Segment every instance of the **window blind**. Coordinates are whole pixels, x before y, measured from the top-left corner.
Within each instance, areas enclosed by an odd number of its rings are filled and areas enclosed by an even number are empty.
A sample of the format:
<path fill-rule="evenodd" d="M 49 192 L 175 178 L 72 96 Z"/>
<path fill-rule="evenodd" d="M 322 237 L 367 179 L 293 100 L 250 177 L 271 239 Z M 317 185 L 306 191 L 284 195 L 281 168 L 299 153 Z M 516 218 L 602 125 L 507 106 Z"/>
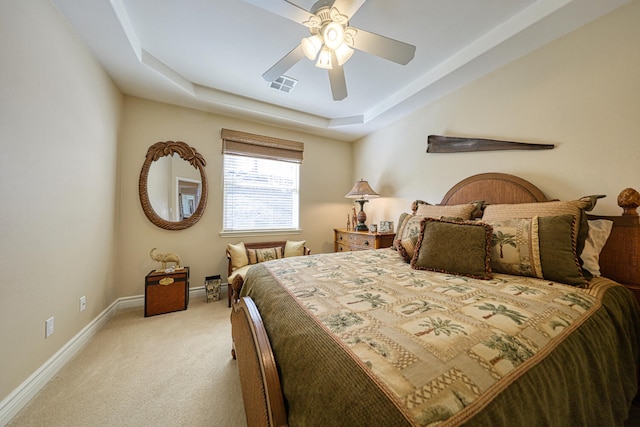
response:
<path fill-rule="evenodd" d="M 221 135 L 222 139 L 222 150 L 223 154 L 229 154 L 269 159 L 298 163 L 302 163 L 303 158 L 304 144 L 299 142 L 276 138 L 259 135 L 226 129 L 222 129 Z"/>
<path fill-rule="evenodd" d="M 223 232 L 278 231 L 298 230 L 299 226 L 299 166 L 302 160 L 303 144 L 298 142 L 284 140 L 222 129 L 224 167 L 223 186 Z"/>

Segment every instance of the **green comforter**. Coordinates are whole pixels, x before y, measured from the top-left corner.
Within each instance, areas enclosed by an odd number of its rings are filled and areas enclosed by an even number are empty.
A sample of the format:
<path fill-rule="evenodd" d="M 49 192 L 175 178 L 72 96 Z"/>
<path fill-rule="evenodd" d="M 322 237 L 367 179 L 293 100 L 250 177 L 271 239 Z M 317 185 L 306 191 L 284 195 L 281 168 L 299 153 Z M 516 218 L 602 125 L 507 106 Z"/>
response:
<path fill-rule="evenodd" d="M 635 301 L 627 289 L 606 279 L 593 279 L 586 290 L 537 279 L 499 274 L 487 281 L 411 269 L 394 251 L 388 249 L 337 254 L 325 254 L 272 261 L 251 267 L 241 294 L 253 298 L 262 316 L 279 369 L 290 426 L 367 425 L 475 425 L 508 426 L 621 425 L 636 391 L 640 320 Z"/>

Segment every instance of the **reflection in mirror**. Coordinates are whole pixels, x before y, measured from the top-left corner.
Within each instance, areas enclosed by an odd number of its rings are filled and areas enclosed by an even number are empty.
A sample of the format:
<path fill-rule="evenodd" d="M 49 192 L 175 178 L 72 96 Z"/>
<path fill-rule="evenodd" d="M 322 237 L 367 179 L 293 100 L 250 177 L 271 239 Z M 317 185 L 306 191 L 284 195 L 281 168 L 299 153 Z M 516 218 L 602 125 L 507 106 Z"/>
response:
<path fill-rule="evenodd" d="M 147 182 L 147 190 L 151 206 L 158 216 L 168 221 L 180 221 L 189 217 L 195 212 L 201 197 L 201 182 L 199 172 L 176 153 L 171 156 L 161 157 L 152 163 L 149 172 Z"/>
<path fill-rule="evenodd" d="M 195 211 L 200 199 L 200 181 L 190 181 L 185 178 L 178 178 L 177 186 L 178 190 L 178 200 L 180 216 L 180 220 L 182 220 L 190 217 Z"/>
<path fill-rule="evenodd" d="M 139 187 L 139 193 L 143 210 L 151 222 L 162 228 L 173 230 L 188 228 L 199 220 L 205 208 L 207 199 L 207 182 L 204 170 L 205 162 L 202 156 L 194 149 L 183 142 L 157 142 L 149 148 L 140 176 Z"/>

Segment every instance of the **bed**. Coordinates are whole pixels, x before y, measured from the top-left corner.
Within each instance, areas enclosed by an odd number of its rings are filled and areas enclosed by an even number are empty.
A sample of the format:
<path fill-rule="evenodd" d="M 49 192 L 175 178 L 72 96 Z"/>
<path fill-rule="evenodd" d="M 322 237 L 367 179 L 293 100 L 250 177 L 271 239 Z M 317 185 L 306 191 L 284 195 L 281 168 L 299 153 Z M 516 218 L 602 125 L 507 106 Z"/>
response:
<path fill-rule="evenodd" d="M 624 286 L 604 277 L 592 277 L 575 258 L 589 243 L 586 211 L 594 205 L 597 197 L 575 200 L 571 209 L 578 207 L 578 214 L 567 214 L 560 202 L 549 201 L 535 185 L 513 175 L 490 173 L 469 177 L 450 189 L 438 206 L 417 201 L 399 220 L 395 247 L 357 252 L 322 254 L 264 262 L 250 269 L 243 282 L 233 282 L 237 292 L 231 313 L 233 356 L 237 359 L 248 425 L 382 425 L 386 426 L 439 425 L 545 426 L 562 425 L 622 425 L 638 389 L 640 317 L 635 296 Z M 612 276 L 629 274 L 603 265 L 602 269 Z M 544 213 L 531 215 L 526 208 L 542 206 Z M 610 241 L 605 248 L 609 253 L 617 251 Z"/>

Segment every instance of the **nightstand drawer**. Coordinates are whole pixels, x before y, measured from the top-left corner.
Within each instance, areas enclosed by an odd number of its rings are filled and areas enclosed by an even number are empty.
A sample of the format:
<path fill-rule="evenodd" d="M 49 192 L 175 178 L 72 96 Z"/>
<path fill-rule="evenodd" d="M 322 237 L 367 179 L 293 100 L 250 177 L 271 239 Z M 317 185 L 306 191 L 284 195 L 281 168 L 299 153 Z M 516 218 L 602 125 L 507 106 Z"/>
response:
<path fill-rule="evenodd" d="M 375 240 L 374 237 L 376 237 L 372 234 L 351 233 L 345 234 L 340 233 L 338 237 L 339 240 L 344 240 L 346 244 L 353 246 L 365 247 L 369 248 L 373 248 Z"/>
<path fill-rule="evenodd" d="M 375 249 L 390 247 L 393 243 L 394 233 L 376 233 L 360 232 L 341 229 L 334 229 L 334 252 L 343 252 L 360 250 Z"/>

